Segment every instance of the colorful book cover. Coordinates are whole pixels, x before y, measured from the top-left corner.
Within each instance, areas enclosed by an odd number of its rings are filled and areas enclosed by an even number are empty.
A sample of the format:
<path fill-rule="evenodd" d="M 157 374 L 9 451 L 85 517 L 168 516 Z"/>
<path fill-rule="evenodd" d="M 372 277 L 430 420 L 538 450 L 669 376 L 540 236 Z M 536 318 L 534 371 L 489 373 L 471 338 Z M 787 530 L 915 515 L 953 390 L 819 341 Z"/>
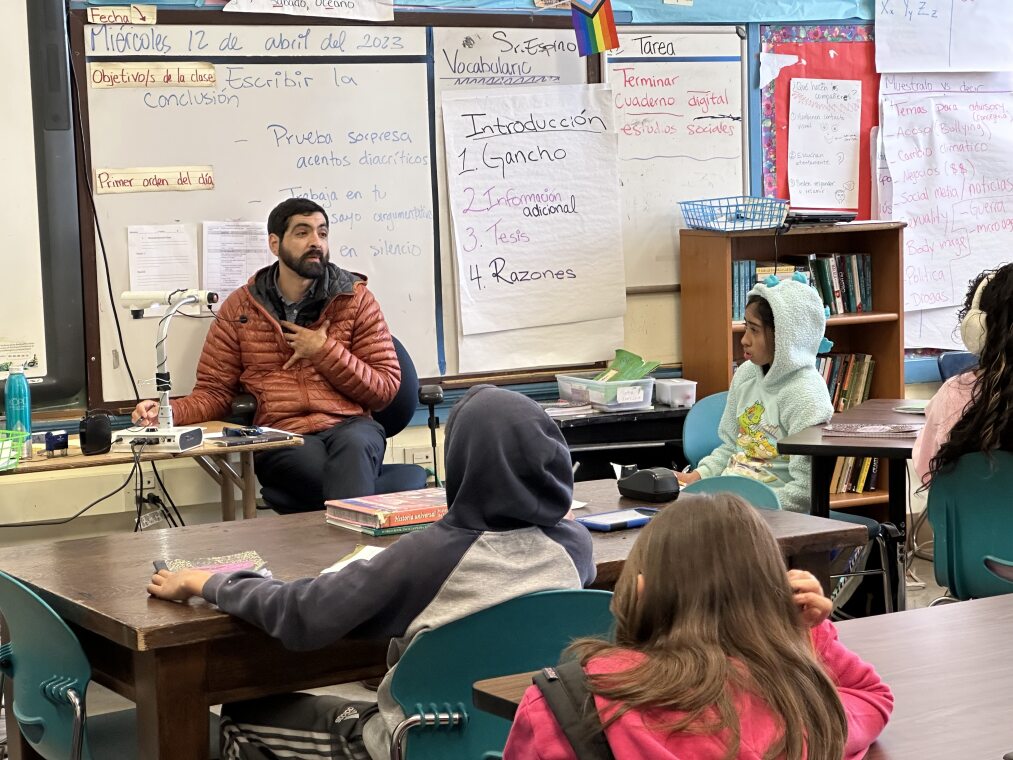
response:
<path fill-rule="evenodd" d="M 863 494 L 871 464 L 871 457 L 865 457 L 862 461 L 862 465 L 855 491 Z"/>
<path fill-rule="evenodd" d="M 412 491 L 374 495 L 342 500 L 330 500 L 325 503 L 327 515 L 340 518 L 349 522 L 374 528 L 385 528 L 434 522 L 447 513 L 446 491 L 441 488 L 424 488 Z"/>
<path fill-rule="evenodd" d="M 272 577 L 265 561 L 256 551 L 251 550 L 233 554 L 189 559 L 185 558 L 175 558 L 164 560 L 157 560 L 153 562 L 156 572 L 164 569 L 175 573 L 187 569 L 197 569 L 213 573 L 230 573 L 246 570 L 255 572 L 266 577 Z"/>

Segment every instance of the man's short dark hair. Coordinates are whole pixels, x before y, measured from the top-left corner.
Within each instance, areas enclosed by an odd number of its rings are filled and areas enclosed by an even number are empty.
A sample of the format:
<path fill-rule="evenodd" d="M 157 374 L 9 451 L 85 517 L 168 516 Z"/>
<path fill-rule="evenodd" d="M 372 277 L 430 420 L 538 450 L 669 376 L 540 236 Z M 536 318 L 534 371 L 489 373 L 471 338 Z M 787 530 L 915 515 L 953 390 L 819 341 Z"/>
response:
<path fill-rule="evenodd" d="M 329 226 L 328 215 L 320 205 L 306 198 L 289 198 L 277 205 L 270 213 L 267 224 L 269 234 L 277 235 L 279 239 L 283 238 L 291 217 L 297 215 L 310 215 L 318 213 L 323 215 L 325 222 Z"/>

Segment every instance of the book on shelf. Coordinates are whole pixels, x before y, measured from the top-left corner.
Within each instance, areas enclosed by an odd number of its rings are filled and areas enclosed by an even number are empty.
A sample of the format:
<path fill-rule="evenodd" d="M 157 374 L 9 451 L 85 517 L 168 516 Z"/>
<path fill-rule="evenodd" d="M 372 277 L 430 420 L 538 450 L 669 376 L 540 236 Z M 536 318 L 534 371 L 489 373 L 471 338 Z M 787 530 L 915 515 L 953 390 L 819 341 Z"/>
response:
<path fill-rule="evenodd" d="M 256 551 L 251 550 L 225 555 L 195 558 L 174 558 L 154 561 L 153 564 L 156 572 L 164 569 L 175 573 L 187 569 L 197 569 L 212 573 L 229 573 L 246 570 L 254 572 L 266 577 L 272 577 L 266 562 Z"/>
<path fill-rule="evenodd" d="M 890 424 L 868 423 L 830 423 L 822 427 L 822 436 L 827 437 L 894 438 L 915 438 L 924 425 L 918 424 Z"/>
<path fill-rule="evenodd" d="M 871 457 L 863 457 L 861 467 L 856 484 L 855 491 L 858 493 L 863 493 L 865 484 L 866 484 L 869 470 L 871 465 Z"/>
<path fill-rule="evenodd" d="M 832 315 L 851 313 L 864 313 L 872 310 L 872 267 L 870 254 L 822 254 L 812 253 L 807 256 L 811 282 L 817 290 L 825 306 L 829 307 Z"/>
<path fill-rule="evenodd" d="M 345 523 L 375 530 L 379 530 L 431 523 L 441 518 L 447 511 L 446 491 L 442 488 L 425 488 L 410 491 L 388 494 L 380 494 L 340 500 L 329 500 L 325 502 L 327 519 L 336 518 Z"/>
<path fill-rule="evenodd" d="M 877 490 L 880 461 L 879 457 L 873 457 L 871 462 L 866 490 L 869 491 L 875 491 Z"/>
<path fill-rule="evenodd" d="M 816 368 L 825 380 L 834 410 L 838 412 L 844 411 L 860 404 L 868 399 L 871 389 L 872 376 L 875 363 L 870 354 L 845 354 L 831 353 L 818 356 Z"/>

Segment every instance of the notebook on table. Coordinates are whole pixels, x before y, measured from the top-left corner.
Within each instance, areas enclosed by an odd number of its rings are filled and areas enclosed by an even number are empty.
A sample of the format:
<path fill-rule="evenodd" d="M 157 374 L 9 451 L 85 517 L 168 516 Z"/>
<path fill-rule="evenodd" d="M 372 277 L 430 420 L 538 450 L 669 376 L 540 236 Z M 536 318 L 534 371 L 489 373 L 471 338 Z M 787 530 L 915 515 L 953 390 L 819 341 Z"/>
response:
<path fill-rule="evenodd" d="M 924 425 L 918 424 L 888 424 L 866 423 L 833 423 L 825 425 L 822 429 L 823 437 L 836 437 L 887 438 L 915 438 Z"/>

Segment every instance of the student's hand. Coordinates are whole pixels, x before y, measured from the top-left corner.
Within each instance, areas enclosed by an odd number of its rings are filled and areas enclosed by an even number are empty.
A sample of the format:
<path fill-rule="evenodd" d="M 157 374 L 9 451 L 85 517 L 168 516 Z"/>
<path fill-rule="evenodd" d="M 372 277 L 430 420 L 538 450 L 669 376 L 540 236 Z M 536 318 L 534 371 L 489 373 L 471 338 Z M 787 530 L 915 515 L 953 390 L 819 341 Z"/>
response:
<path fill-rule="evenodd" d="M 205 571 L 188 569 L 177 573 L 162 569 L 153 575 L 147 589 L 149 594 L 158 598 L 174 601 L 187 601 L 190 597 L 201 595 L 206 582 L 212 575 Z"/>
<path fill-rule="evenodd" d="M 702 479 L 701 474 L 697 471 L 693 471 L 688 473 L 679 471 L 676 471 L 676 476 L 681 486 L 685 486 Z"/>
<path fill-rule="evenodd" d="M 794 595 L 794 600 L 799 609 L 800 614 L 804 622 L 811 627 L 817 626 L 830 616 L 833 605 L 831 600 L 825 596 L 818 580 L 810 572 L 794 569 L 788 571 L 787 578 Z"/>
<path fill-rule="evenodd" d="M 280 323 L 284 329 L 285 338 L 294 352 L 285 364 L 282 369 L 286 370 L 295 364 L 298 360 L 312 357 L 322 349 L 327 340 L 327 331 L 331 321 L 326 319 L 318 329 L 313 329 L 302 327 L 284 320 Z"/>
<path fill-rule="evenodd" d="M 137 404 L 131 415 L 131 420 L 134 425 L 142 427 L 157 425 L 158 420 L 159 404 L 156 400 L 144 400 Z"/>

